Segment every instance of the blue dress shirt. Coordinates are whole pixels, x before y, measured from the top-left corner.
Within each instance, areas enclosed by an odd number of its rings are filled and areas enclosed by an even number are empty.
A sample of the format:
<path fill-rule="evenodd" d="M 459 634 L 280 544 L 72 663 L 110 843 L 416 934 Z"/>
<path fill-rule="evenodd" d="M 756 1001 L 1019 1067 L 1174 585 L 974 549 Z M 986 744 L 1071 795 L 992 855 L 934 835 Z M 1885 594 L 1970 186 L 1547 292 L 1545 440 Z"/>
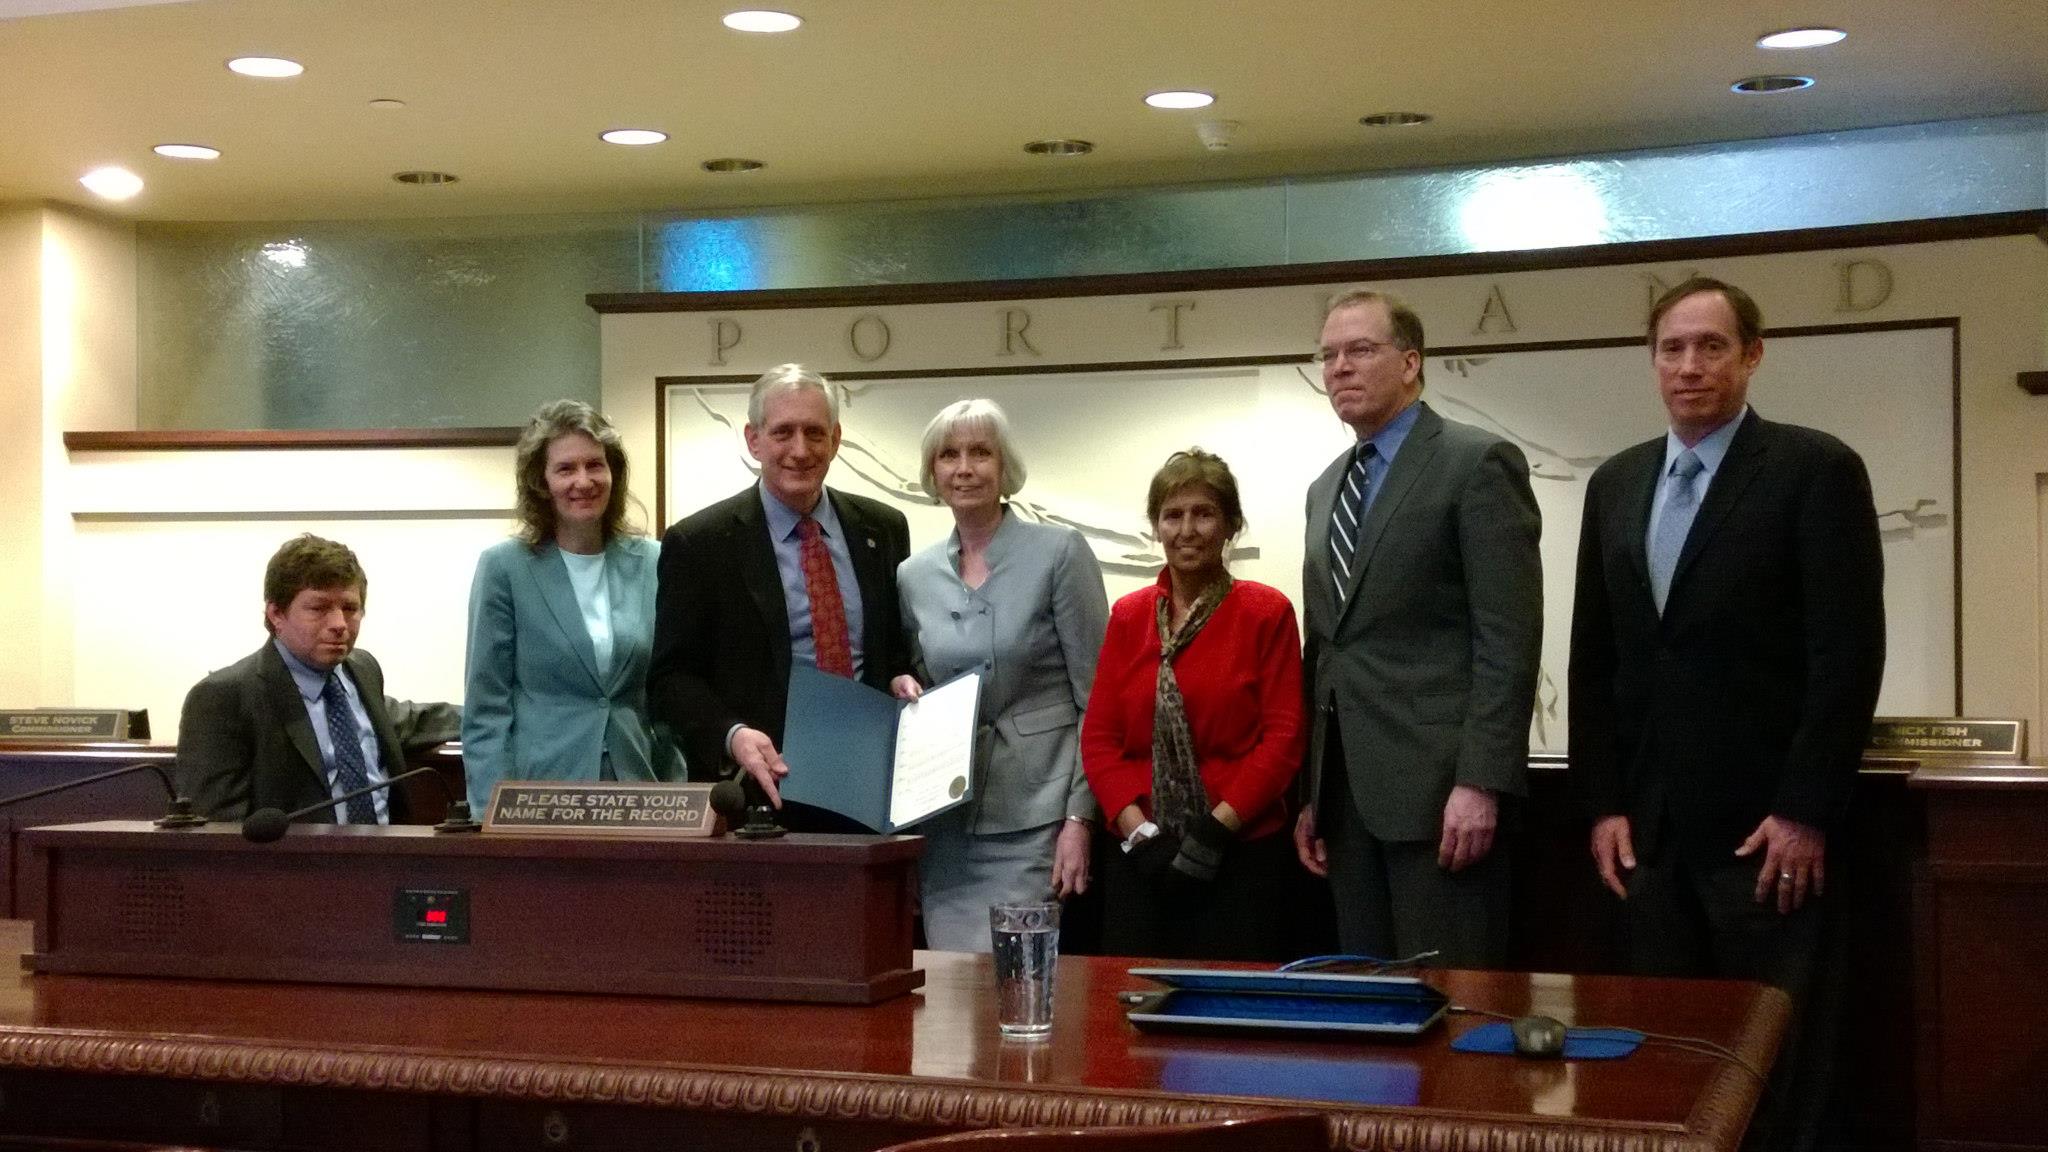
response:
<path fill-rule="evenodd" d="M 311 667 L 299 659 L 280 641 L 273 639 L 274 644 L 303 699 L 322 762 L 322 770 L 331 795 L 339 798 L 345 791 L 338 780 L 325 704 L 322 695 L 330 674 Z M 356 685 L 343 666 L 337 665 L 332 673 L 339 681 L 353 714 L 354 726 L 360 740 L 368 784 L 381 784 L 388 778 L 381 762 L 380 746 Z M 388 789 L 370 794 L 379 824 L 389 824 Z M 336 805 L 332 812 L 335 823 L 348 823 L 347 805 Z"/>
<path fill-rule="evenodd" d="M 1704 466 L 1693 480 L 1695 506 L 1703 506 L 1712 480 L 1717 475 L 1741 423 L 1750 410 L 1746 404 L 1740 413 L 1690 447 Z M 1650 516 L 1644 541 L 1646 555 L 1652 550 L 1673 477 L 1673 464 L 1688 448 L 1674 432 L 1667 431 L 1666 452 L 1652 496 Z"/>
<path fill-rule="evenodd" d="M 1361 524 L 1375 502 L 1395 456 L 1419 417 L 1420 400 L 1412 402 L 1369 439 L 1375 450 L 1375 455 L 1367 461 L 1367 488 L 1364 508 L 1359 516 Z"/>
<path fill-rule="evenodd" d="M 762 485 L 759 489 L 784 594 L 793 659 L 816 665 L 816 649 L 808 590 L 803 571 L 798 527 L 804 515 L 785 505 Z M 853 679 L 859 679 L 863 670 L 863 613 L 860 592 L 847 542 L 829 495 L 822 493 L 811 515 L 819 524 L 834 567 L 849 634 Z"/>

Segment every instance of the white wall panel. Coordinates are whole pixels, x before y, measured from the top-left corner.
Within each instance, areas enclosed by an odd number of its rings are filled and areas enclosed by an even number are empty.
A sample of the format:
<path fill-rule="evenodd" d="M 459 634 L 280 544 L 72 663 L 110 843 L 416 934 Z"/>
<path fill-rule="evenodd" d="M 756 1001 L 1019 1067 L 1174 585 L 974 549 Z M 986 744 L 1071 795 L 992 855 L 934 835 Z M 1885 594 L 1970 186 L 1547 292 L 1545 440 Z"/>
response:
<path fill-rule="evenodd" d="M 340 541 L 354 549 L 368 574 L 370 593 L 359 643 L 383 663 L 391 695 L 418 700 L 461 700 L 468 588 L 478 552 L 508 533 L 511 454 L 508 449 L 307 450 L 74 453 L 72 632 L 75 671 L 74 704 L 150 710 L 154 739 L 172 742 L 184 693 L 199 678 L 248 654 L 267 638 L 261 622 L 263 566 L 282 541 L 305 531 Z"/>

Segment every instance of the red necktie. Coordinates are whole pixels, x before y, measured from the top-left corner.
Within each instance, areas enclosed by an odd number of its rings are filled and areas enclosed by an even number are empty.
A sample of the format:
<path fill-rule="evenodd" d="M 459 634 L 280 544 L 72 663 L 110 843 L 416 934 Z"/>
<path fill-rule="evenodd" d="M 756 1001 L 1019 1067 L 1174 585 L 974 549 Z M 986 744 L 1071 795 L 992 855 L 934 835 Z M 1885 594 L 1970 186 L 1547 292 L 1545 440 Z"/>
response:
<path fill-rule="evenodd" d="M 833 561 L 823 537 L 820 525 L 808 515 L 799 524 L 801 563 L 810 604 L 816 666 L 821 670 L 849 678 L 853 676 L 852 656 L 845 612 Z"/>

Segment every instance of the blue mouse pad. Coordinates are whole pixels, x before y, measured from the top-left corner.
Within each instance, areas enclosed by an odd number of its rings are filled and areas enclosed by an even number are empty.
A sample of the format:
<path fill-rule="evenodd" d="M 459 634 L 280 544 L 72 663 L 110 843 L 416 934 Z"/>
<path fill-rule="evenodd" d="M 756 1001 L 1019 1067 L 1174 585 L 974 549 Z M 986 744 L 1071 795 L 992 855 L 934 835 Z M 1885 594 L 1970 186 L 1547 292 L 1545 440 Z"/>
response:
<path fill-rule="evenodd" d="M 1564 1059 L 1585 1060 L 1617 1059 L 1633 1053 L 1645 1039 L 1642 1033 L 1627 1029 L 1568 1027 L 1563 1055 Z M 1492 1021 L 1469 1030 L 1455 1039 L 1451 1046 L 1454 1051 L 1499 1054 L 1514 1054 L 1513 1034 L 1509 1022 Z"/>

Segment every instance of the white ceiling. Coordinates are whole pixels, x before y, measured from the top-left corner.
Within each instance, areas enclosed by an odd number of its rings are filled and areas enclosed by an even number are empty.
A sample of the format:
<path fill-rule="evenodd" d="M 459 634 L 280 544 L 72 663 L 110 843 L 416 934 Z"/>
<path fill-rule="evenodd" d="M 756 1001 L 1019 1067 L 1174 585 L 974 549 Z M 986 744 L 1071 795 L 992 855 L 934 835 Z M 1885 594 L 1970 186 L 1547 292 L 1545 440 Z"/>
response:
<path fill-rule="evenodd" d="M 808 23 L 783 37 L 735 34 L 718 23 L 730 5 L 690 0 L 214 0 L 101 7 L 124 0 L 0 0 L 0 201 L 71 201 L 142 219 L 293 219 L 734 206 L 983 193 L 1047 192 L 1497 160 L 2048 110 L 2048 0 L 1716 0 L 1455 0 L 1387 5 L 1342 0 L 788 0 Z M 1753 44 L 1759 33 L 1799 23 L 1833 23 L 1851 32 L 1844 44 L 1805 52 L 1766 52 Z M 137 200 L 109 208 L 75 183 L 89 167 L 125 164 L 148 182 Z M 308 69 L 297 79 L 264 82 L 229 74 L 223 60 L 242 53 L 291 56 Z M 1810 91 L 1759 97 L 1730 94 L 1732 80 L 1777 70 L 1815 75 Z M 1200 112 L 1159 112 L 1140 103 L 1146 92 L 1174 86 L 1212 90 L 1219 102 Z M 1053 135 L 1093 140 L 1094 155 L 1060 160 L 1026 156 L 1024 142 Z M 627 125 L 668 131 L 668 143 L 635 150 L 600 143 L 598 132 Z M 224 151 L 218 162 L 168 161 L 149 152 L 161 142 L 204 142 Z M 1220 117 L 1242 123 L 1228 152 L 1204 151 L 1193 126 Z M 1366 129 L 1359 116 L 1394 109 L 1432 113 L 1420 128 Z M 390 174 L 419 167 L 454 172 L 462 182 L 436 189 L 397 185 Z M 760 158 L 767 169 L 742 176 L 710 176 L 697 165 L 720 155 Z M 405 100 L 399 112 L 370 109 L 374 97 Z"/>

